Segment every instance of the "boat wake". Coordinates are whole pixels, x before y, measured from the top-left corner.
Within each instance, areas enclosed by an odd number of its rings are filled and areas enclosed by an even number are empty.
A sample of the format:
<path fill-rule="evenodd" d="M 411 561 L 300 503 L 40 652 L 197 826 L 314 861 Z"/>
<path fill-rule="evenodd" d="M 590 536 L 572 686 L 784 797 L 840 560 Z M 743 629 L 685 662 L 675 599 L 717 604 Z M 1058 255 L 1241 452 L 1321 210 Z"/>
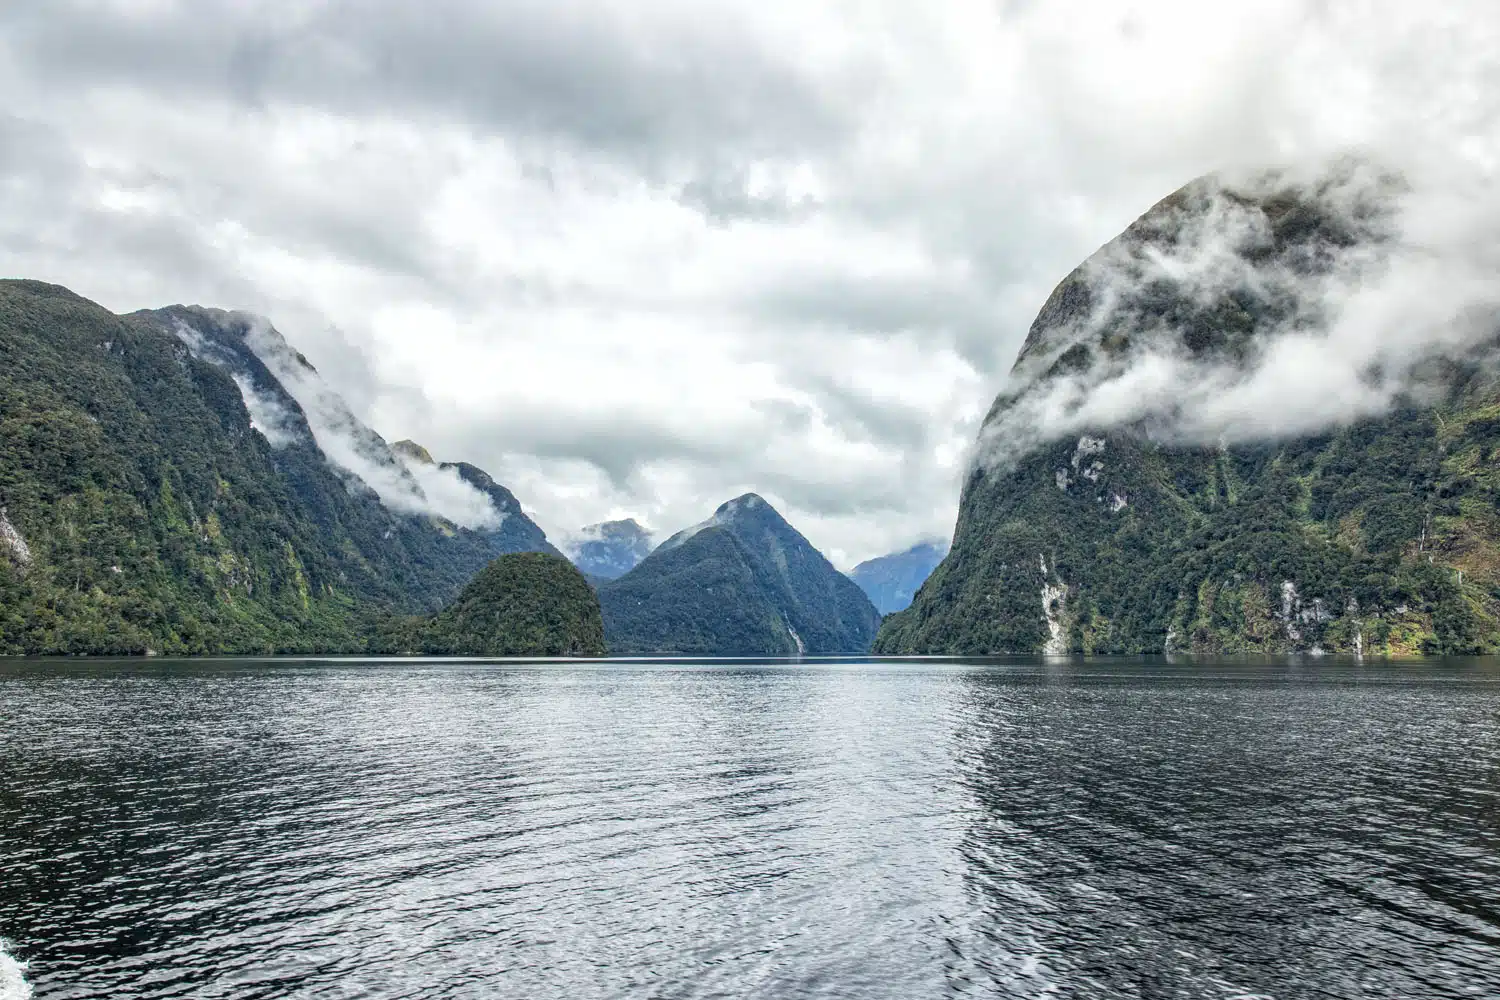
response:
<path fill-rule="evenodd" d="M 23 975 L 27 966 L 14 958 L 9 952 L 10 943 L 3 938 L 0 938 L 0 1000 L 29 1000 L 32 996 L 32 988 Z"/>

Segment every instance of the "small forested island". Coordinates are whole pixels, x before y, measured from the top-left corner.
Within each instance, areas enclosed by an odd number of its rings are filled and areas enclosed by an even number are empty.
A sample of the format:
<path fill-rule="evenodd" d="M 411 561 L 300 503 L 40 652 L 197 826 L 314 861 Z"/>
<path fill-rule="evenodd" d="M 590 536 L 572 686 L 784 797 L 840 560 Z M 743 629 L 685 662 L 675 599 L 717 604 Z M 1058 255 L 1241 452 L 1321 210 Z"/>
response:
<path fill-rule="evenodd" d="M 564 558 L 547 553 L 515 553 L 498 557 L 476 575 L 451 604 L 436 615 L 388 619 L 371 645 L 372 652 L 460 656 L 519 656 L 592 657 L 605 655 L 604 627 L 597 596 L 583 574 Z"/>

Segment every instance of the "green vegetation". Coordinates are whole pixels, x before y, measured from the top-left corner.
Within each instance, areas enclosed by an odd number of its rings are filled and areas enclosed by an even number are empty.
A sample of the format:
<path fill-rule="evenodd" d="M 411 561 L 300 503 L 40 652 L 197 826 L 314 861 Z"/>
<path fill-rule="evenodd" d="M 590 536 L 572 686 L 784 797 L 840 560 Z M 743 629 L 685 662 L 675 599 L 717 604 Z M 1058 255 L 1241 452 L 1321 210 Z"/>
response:
<path fill-rule="evenodd" d="M 458 469 L 510 511 L 498 531 L 468 531 L 432 518 L 392 514 L 368 490 L 353 489 L 328 463 L 309 435 L 277 449 L 252 427 L 239 388 L 226 367 L 196 359 L 169 327 L 178 318 L 234 347 L 235 317 L 184 308 L 120 318 L 60 287 L 27 281 L 0 282 L 0 654 L 180 654 L 357 651 L 365 649 L 370 622 L 380 614 L 433 611 L 452 598 L 474 573 L 502 552 L 550 547 L 505 490 L 468 465 Z M 235 372 L 266 392 L 278 392 L 290 419 L 305 431 L 300 410 L 247 351 L 246 370 Z"/>
<path fill-rule="evenodd" d="M 1148 426 L 1108 427 L 1041 447 L 999 470 L 974 472 L 966 484 L 951 553 L 926 581 L 910 608 L 887 618 L 873 648 L 880 653 L 1139 652 L 1278 653 L 1301 650 L 1398 655 L 1500 651 L 1500 390 L 1492 364 L 1449 364 L 1430 379 L 1440 390 L 1382 415 L 1311 438 L 1215 448 L 1155 444 Z M 1254 353 L 1256 335 L 1291 316 L 1294 304 L 1229 288 L 1216 299 L 1181 293 L 1159 278 L 1122 291 L 1104 321 L 1085 322 L 1095 297 L 1087 264 L 1060 284 L 1031 330 L 1016 367 L 1046 366 L 1033 384 L 1108 362 L 1133 340 L 1176 336 L 1181 350 L 1231 365 Z M 1361 239 L 1379 240 L 1379 212 L 1355 213 L 1371 230 L 1362 236 L 1319 208 L 1279 191 L 1262 204 L 1271 238 L 1249 251 L 1287 270 L 1320 273 L 1332 253 Z M 1192 184 L 1143 217 L 1106 252 L 1167 241 L 1201 198 Z M 998 398 L 988 420 L 1001 418 L 1018 397 Z"/>
<path fill-rule="evenodd" d="M 879 623 L 879 615 L 856 584 L 838 571 L 760 497 L 750 494 L 722 505 L 709 522 L 667 540 L 628 574 L 599 586 L 608 645 L 612 654 L 768 655 L 859 653 L 867 650 Z"/>
<path fill-rule="evenodd" d="M 1056 470 L 1069 467 L 1078 442 L 1056 443 L 1000 477 L 977 475 L 968 483 L 952 552 L 925 584 L 911 608 L 888 618 L 875 645 L 876 652 L 974 653 L 1043 650 L 1053 638 L 1043 587 L 1065 590 L 1051 610 L 1060 635 L 1053 649 L 1096 653 L 1183 652 L 1276 653 L 1300 649 L 1392 655 L 1500 650 L 1500 476 L 1475 470 L 1474 459 L 1495 449 L 1470 430 L 1478 405 L 1456 402 L 1438 410 L 1409 409 L 1323 437 L 1268 446 L 1219 449 L 1161 448 L 1125 434 L 1111 435 L 1101 453 L 1099 479 L 1057 487 Z M 1128 497 L 1127 507 L 1111 510 L 1113 497 Z"/>
<path fill-rule="evenodd" d="M 384 624 L 375 643 L 384 652 L 418 652 L 431 655 L 500 656 L 602 656 L 605 651 L 603 625 L 598 598 L 582 574 L 565 559 L 546 553 L 524 553 L 499 556 L 477 575 L 452 604 L 434 617 L 393 619 Z"/>

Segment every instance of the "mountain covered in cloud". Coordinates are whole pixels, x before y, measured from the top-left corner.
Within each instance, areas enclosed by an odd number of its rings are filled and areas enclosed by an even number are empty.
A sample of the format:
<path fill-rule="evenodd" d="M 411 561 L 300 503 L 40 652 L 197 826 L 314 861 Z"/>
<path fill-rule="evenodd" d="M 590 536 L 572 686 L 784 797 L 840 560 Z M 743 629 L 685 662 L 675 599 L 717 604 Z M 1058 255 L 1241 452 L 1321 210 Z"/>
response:
<path fill-rule="evenodd" d="M 572 537 L 565 540 L 564 545 L 575 565 L 587 576 L 595 580 L 613 580 L 632 570 L 652 551 L 653 546 L 650 533 L 632 518 L 604 522 L 585 527 Z"/>
<path fill-rule="evenodd" d="M 751 493 L 722 504 L 709 519 L 671 536 L 629 573 L 599 587 L 607 644 L 612 654 L 794 655 L 866 652 L 879 624 L 879 614 L 856 584 L 838 571 L 764 499 Z"/>
<path fill-rule="evenodd" d="M 1459 187 L 1431 186 L 1355 159 L 1315 172 L 1203 178 L 1163 200 L 1060 283 L 1032 325 L 1011 377 L 983 423 L 951 550 L 908 609 L 888 619 L 874 648 L 886 653 L 1107 652 L 1464 652 L 1500 650 L 1500 348 L 1500 290 L 1493 278 L 1500 236 L 1492 204 Z"/>
<path fill-rule="evenodd" d="M 874 558 L 858 564 L 849 574 L 865 593 L 882 615 L 901 610 L 909 606 L 918 589 L 942 559 L 947 550 L 946 544 L 924 542 L 903 551 Z"/>
<path fill-rule="evenodd" d="M 507 491 L 474 466 L 423 462 L 395 450 L 361 421 L 266 321 L 242 314 L 182 306 L 118 316 L 60 287 L 27 281 L 0 281 L 0 535 L 0 650 L 14 652 L 246 652 L 363 649 L 369 617 L 382 611 L 426 612 L 440 608 L 497 555 L 520 551 L 556 552 Z"/>

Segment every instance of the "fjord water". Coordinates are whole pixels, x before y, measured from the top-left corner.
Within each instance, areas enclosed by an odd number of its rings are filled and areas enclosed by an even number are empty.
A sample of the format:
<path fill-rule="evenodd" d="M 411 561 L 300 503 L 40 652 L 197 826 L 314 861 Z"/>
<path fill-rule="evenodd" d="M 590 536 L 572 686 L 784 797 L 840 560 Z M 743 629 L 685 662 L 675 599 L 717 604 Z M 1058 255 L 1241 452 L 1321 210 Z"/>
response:
<path fill-rule="evenodd" d="M 555 663 L 234 661 L 95 663 L 20 662 L 0 665 L 0 931 L 39 997 L 1031 997 L 1447 997 L 1500 995 L 1500 669 L 1484 661 L 1415 665 L 1168 663 Z"/>

